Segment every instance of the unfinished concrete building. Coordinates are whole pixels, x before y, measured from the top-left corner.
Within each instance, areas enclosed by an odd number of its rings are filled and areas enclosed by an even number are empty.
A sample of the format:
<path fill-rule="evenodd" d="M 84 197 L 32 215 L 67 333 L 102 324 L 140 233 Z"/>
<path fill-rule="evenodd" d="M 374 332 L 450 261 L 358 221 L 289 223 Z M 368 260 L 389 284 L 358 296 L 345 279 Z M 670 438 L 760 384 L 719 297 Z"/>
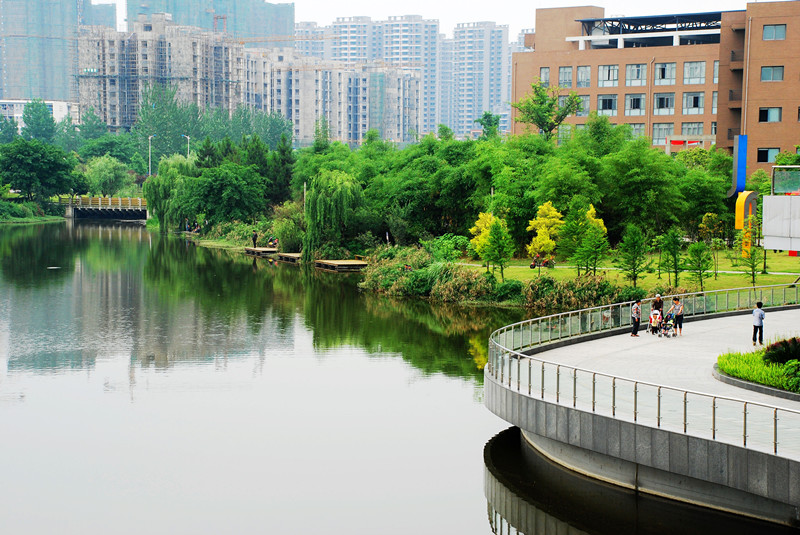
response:
<path fill-rule="evenodd" d="M 179 101 L 194 103 L 202 110 L 214 107 L 233 109 L 241 102 L 240 88 L 244 73 L 242 44 L 226 38 L 224 34 L 205 31 L 173 23 L 170 15 L 161 13 L 148 18 L 143 16 L 133 24 L 134 32 L 118 32 L 109 28 L 96 26 L 81 26 L 79 41 L 79 67 L 78 74 L 79 100 L 83 109 L 91 106 L 113 131 L 130 129 L 136 119 L 142 92 L 152 84 L 167 85 L 175 87 Z"/>

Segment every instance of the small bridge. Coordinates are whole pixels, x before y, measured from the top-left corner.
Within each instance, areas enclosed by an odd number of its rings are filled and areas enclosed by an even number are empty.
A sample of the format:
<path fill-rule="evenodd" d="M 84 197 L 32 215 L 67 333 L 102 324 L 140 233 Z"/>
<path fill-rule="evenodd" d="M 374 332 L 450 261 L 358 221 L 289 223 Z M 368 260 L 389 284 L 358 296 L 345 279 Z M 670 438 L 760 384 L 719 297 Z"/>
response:
<path fill-rule="evenodd" d="M 92 197 L 88 196 L 66 197 L 59 196 L 58 204 L 66 206 L 66 218 L 96 218 L 130 220 L 143 220 L 148 218 L 147 202 L 145 198 L 115 197 Z"/>

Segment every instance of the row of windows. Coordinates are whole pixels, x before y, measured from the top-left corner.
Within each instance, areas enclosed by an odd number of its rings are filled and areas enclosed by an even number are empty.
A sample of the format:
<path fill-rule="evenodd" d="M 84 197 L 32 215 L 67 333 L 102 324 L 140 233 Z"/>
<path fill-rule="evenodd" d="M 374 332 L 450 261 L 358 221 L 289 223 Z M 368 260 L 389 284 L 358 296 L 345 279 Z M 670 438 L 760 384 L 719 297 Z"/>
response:
<path fill-rule="evenodd" d="M 574 81 L 577 88 L 591 87 L 591 66 L 579 66 L 575 68 L 568 66 L 558 67 L 558 86 L 566 88 L 573 88 L 573 69 L 576 76 Z M 692 61 L 683 63 L 683 84 L 704 84 L 706 80 L 706 61 Z M 677 66 L 676 62 L 654 63 L 654 85 L 675 85 Z M 625 69 L 625 86 L 647 86 L 647 72 L 648 65 L 644 63 L 637 64 L 626 64 Z M 598 65 L 598 87 L 617 87 L 619 83 L 619 65 Z M 540 67 L 539 81 L 546 87 L 550 85 L 550 67 Z M 719 61 L 713 61 L 713 83 L 718 83 Z"/>
<path fill-rule="evenodd" d="M 674 131 L 675 127 L 674 123 L 654 123 L 652 129 L 652 141 L 654 145 L 666 145 L 666 137 L 674 135 Z M 681 135 L 692 136 L 699 136 L 704 135 L 704 123 L 700 122 L 685 122 L 681 124 Z M 634 137 L 645 135 L 645 123 L 627 123 L 631 128 Z M 569 136 L 570 126 L 568 125 L 559 129 L 559 139 L 562 140 Z M 715 136 L 717 129 L 717 123 L 712 121 L 710 134 Z M 586 125 L 575 125 L 575 129 L 581 129 Z"/>
<path fill-rule="evenodd" d="M 699 115 L 705 113 L 705 92 L 684 92 L 682 103 L 682 114 L 687 115 Z M 654 93 L 653 98 L 653 115 L 675 115 L 675 93 Z M 624 116 L 646 116 L 646 94 L 626 94 L 624 102 Z M 614 94 L 597 95 L 597 108 L 598 115 L 616 116 L 618 108 L 618 95 Z M 590 98 L 587 94 L 580 97 L 580 105 L 576 116 L 588 116 L 591 109 Z M 717 113 L 718 92 L 712 92 L 711 113 Z M 564 106 L 567 96 L 559 96 L 559 105 Z"/>

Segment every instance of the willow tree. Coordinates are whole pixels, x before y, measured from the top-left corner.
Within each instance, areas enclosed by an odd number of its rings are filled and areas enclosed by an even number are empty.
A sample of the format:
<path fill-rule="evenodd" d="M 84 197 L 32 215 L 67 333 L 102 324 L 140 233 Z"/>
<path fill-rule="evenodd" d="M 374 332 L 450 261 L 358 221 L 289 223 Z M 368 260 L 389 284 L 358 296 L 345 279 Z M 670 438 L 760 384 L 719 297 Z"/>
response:
<path fill-rule="evenodd" d="M 324 245 L 335 247 L 339 247 L 356 210 L 363 203 L 363 196 L 362 187 L 353 176 L 345 172 L 337 170 L 322 170 L 312 181 L 305 200 L 305 214 L 306 230 L 303 241 L 303 259 L 307 261 L 313 258 L 314 253 Z"/>

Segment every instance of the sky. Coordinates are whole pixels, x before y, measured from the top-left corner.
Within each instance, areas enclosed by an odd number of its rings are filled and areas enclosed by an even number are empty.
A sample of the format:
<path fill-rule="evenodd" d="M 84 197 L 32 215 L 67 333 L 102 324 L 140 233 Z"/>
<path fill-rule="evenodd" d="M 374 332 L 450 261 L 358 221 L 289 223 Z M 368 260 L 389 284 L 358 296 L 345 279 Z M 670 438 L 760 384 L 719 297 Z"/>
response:
<path fill-rule="evenodd" d="M 328 25 L 338 17 L 368 16 L 375 20 L 383 20 L 391 16 L 420 15 L 428 19 L 439 19 L 441 32 L 451 36 L 453 28 L 459 23 L 469 22 L 490 21 L 509 26 L 509 38 L 513 42 L 521 30 L 533 28 L 535 24 L 535 8 L 564 7 L 579 5 L 597 5 L 605 8 L 606 16 L 633 16 L 745 9 L 745 0 L 705 0 L 701 3 L 690 0 L 675 0 L 669 3 L 643 2 L 639 0 L 608 0 L 604 1 L 554 0 L 533 3 L 521 0 L 499 0 L 494 2 L 487 0 L 460 1 L 446 0 L 405 0 L 400 4 L 370 0 L 296 0 L 295 5 L 295 21 L 314 21 L 321 25 Z M 124 0 L 92 0 L 92 3 L 118 3 L 118 21 L 124 17 Z"/>

